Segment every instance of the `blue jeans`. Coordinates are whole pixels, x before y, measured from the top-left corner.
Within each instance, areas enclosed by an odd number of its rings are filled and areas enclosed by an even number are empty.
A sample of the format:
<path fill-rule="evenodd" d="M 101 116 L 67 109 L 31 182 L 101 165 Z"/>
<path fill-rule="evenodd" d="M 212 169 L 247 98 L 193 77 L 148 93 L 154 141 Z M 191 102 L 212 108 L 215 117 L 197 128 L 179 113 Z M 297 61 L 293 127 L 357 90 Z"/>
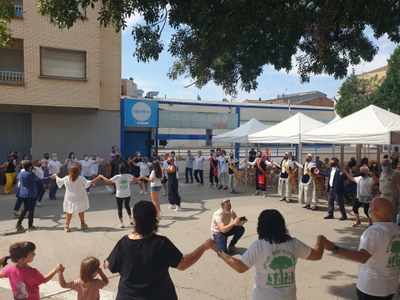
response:
<path fill-rule="evenodd" d="M 91 176 L 83 176 L 85 179 L 90 180 L 92 179 Z M 86 190 L 86 192 L 90 192 L 90 185 Z"/>
<path fill-rule="evenodd" d="M 234 226 L 232 229 L 225 233 L 220 233 L 214 234 L 214 239 L 218 248 L 222 251 L 226 253 L 227 251 L 227 241 L 228 237 L 233 235 L 233 237 L 230 243 L 230 245 L 234 246 L 242 236 L 245 232 L 245 228 L 242 226 Z"/>
<path fill-rule="evenodd" d="M 190 177 L 190 183 L 193 183 L 193 168 L 186 168 L 185 171 L 185 179 L 186 179 L 185 183 L 189 183 L 189 175 Z"/>
<path fill-rule="evenodd" d="M 51 179 L 49 193 L 49 199 L 51 200 L 55 200 L 56 198 L 56 194 L 58 187 L 55 179 Z"/>

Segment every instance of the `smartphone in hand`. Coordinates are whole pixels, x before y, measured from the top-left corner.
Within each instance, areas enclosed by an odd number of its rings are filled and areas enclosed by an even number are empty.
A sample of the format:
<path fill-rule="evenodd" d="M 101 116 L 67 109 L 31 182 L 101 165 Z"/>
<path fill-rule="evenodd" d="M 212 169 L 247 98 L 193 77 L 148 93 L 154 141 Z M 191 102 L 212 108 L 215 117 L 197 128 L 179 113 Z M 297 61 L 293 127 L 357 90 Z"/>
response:
<path fill-rule="evenodd" d="M 244 216 L 240 217 L 239 220 L 243 222 L 243 221 L 247 221 L 246 217 Z"/>

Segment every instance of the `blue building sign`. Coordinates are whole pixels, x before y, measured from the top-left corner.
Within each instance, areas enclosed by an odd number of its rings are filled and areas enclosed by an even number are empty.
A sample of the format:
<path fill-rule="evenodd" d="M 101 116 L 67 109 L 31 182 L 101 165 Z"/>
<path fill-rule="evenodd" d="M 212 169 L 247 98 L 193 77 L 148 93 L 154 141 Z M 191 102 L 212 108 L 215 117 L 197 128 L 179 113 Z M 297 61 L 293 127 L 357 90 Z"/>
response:
<path fill-rule="evenodd" d="M 125 99 L 122 101 L 123 109 L 123 126 L 128 127 L 158 127 L 158 102 L 153 100 L 139 100 Z"/>

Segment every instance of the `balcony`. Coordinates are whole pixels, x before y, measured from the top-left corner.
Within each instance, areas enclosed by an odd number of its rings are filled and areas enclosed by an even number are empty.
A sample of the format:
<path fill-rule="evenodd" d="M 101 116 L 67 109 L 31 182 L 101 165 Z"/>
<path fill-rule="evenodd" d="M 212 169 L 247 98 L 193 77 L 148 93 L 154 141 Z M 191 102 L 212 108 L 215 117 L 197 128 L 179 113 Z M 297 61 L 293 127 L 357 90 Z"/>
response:
<path fill-rule="evenodd" d="M 0 71 L 0 83 L 7 84 L 23 85 L 24 83 L 24 72 L 3 71 L 1 69 Z"/>
<path fill-rule="evenodd" d="M 23 1 L 21 0 L 14 0 L 14 8 L 15 18 L 23 18 Z"/>
<path fill-rule="evenodd" d="M 12 47 L 0 47 L 0 84 L 5 84 L 24 85 L 24 58 L 23 39 L 13 39 L 13 43 Z"/>

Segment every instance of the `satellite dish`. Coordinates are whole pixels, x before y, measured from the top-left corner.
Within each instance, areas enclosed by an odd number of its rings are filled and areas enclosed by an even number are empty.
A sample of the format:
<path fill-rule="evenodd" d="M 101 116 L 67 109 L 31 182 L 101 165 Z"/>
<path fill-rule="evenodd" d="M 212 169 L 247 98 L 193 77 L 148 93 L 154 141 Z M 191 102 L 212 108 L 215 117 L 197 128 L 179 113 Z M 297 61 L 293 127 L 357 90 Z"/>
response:
<path fill-rule="evenodd" d="M 144 91 L 142 89 L 138 89 L 132 92 L 132 97 L 137 98 L 142 98 L 143 96 Z"/>
<path fill-rule="evenodd" d="M 159 91 L 149 91 L 148 93 L 147 91 L 145 98 L 149 98 L 152 99 L 158 95 L 159 93 Z"/>

